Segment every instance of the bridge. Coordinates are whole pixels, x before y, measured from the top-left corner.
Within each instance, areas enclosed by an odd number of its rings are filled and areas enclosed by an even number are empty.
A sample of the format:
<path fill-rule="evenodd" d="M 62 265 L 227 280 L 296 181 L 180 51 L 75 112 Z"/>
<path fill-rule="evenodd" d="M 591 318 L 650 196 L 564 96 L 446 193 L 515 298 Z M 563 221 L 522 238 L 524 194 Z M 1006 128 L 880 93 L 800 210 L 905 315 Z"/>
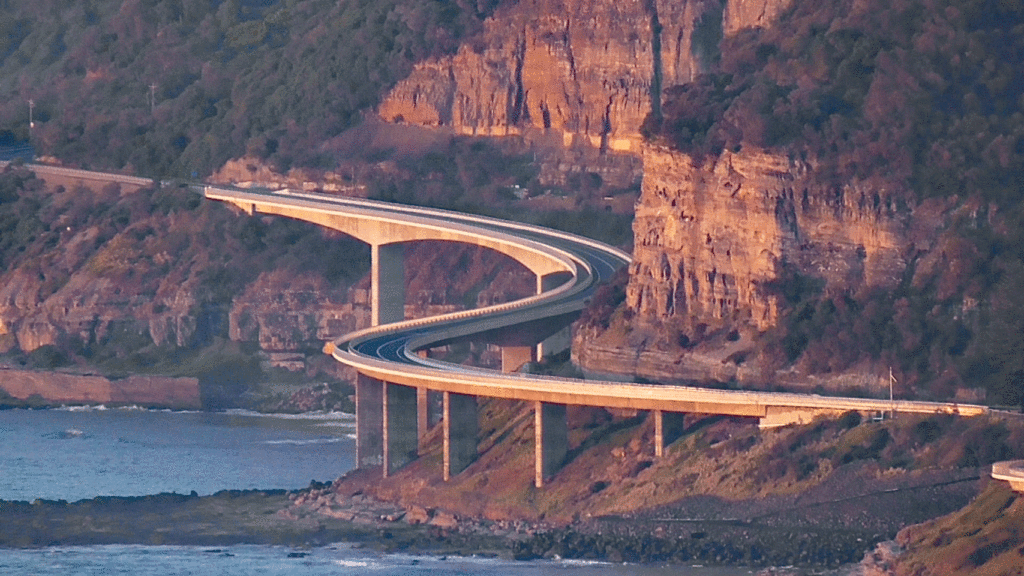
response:
<path fill-rule="evenodd" d="M 538 344 L 577 316 L 600 283 L 630 261 L 629 254 L 592 240 L 539 227 L 433 209 L 291 191 L 265 192 L 206 186 L 205 197 L 234 204 L 247 213 L 280 215 L 313 222 L 348 234 L 371 245 L 372 326 L 337 339 L 324 347 L 335 359 L 356 369 L 357 467 L 381 465 L 385 477 L 416 458 L 419 444 L 428 427 L 427 392 L 443 394 L 443 475 L 446 480 L 468 467 L 477 458 L 478 396 L 532 402 L 534 413 L 535 486 L 540 487 L 558 470 L 568 453 L 566 405 L 646 410 L 653 415 L 655 427 L 654 454 L 663 455 L 666 420 L 688 412 L 758 418 L 763 428 L 808 422 L 821 415 L 835 416 L 847 411 L 975 415 L 986 413 L 988 408 L 969 404 L 833 397 L 799 394 L 707 389 L 698 387 L 565 379 L 514 372 L 524 363 L 536 358 Z M 401 244 L 412 240 L 445 240 L 485 246 L 516 259 L 537 275 L 537 295 L 499 305 L 414 320 L 404 320 L 403 262 Z M 470 339 L 498 343 L 502 348 L 502 372 L 432 360 L 421 352 L 453 342 Z"/>
<path fill-rule="evenodd" d="M 231 203 L 250 213 L 276 214 L 317 223 L 359 238 L 372 246 L 372 328 L 346 335 L 324 347 L 326 352 L 357 369 L 357 465 L 381 464 L 385 476 L 415 458 L 419 439 L 427 428 L 426 391 L 443 392 L 444 479 L 465 469 L 477 456 L 476 396 L 533 401 L 535 417 L 535 483 L 538 488 L 559 466 L 567 453 L 566 405 L 630 408 L 651 411 L 655 420 L 655 456 L 661 456 L 664 448 L 664 419 L 687 412 L 757 417 L 764 427 L 806 422 L 818 416 L 853 410 L 864 412 L 950 413 L 971 416 L 988 412 L 982 405 L 880 400 L 762 392 L 724 391 L 682 386 L 660 386 L 572 380 L 496 372 L 429 360 L 415 352 L 467 337 L 502 340 L 503 369 L 509 373 L 542 352 L 542 346 L 526 346 L 581 311 L 597 284 L 631 259 L 628 254 L 594 241 L 537 227 L 450 212 L 323 195 L 251 192 L 206 186 L 205 197 Z M 402 242 L 423 239 L 458 241 L 490 247 L 521 262 L 537 275 L 537 295 L 517 302 L 405 322 Z M 117 183 L 138 189 L 156 185 L 157 181 L 118 174 L 27 164 L 42 180 Z M 993 463 L 991 477 L 1008 482 L 1015 491 L 1024 492 L 1024 460 Z M 0 161 L 0 170 L 11 162 Z"/>
<path fill-rule="evenodd" d="M 542 337 L 573 318 L 583 308 L 599 282 L 630 261 L 629 255 L 599 242 L 538 227 L 451 212 L 316 194 L 254 192 L 207 186 L 203 189 L 206 198 L 232 203 L 249 214 L 275 214 L 312 222 L 347 233 L 371 245 L 372 267 L 371 328 L 352 333 L 326 345 L 324 350 L 357 370 L 357 466 L 381 465 L 385 476 L 415 458 L 420 439 L 428 427 L 427 390 L 443 392 L 444 479 L 463 471 L 477 457 L 477 396 L 533 401 L 535 421 L 535 483 L 538 488 L 558 469 L 567 452 L 566 405 L 580 405 L 650 410 L 655 420 L 655 456 L 664 453 L 664 419 L 686 412 L 756 417 L 763 428 L 810 421 L 814 417 L 853 410 L 863 412 L 949 413 L 969 416 L 987 413 L 987 407 L 966 404 L 881 400 L 763 392 L 727 391 L 691 387 L 574 380 L 497 372 L 430 360 L 416 352 L 468 337 L 502 342 L 502 369 L 508 373 L 542 354 Z M 514 302 L 418 320 L 404 321 L 403 242 L 428 239 L 463 242 L 489 247 L 520 261 L 537 276 L 537 295 Z M 25 165 L 49 184 L 63 181 L 116 183 L 138 189 L 158 185 L 153 179 L 35 164 Z M 1024 492 L 1024 464 L 1024 460 L 993 463 L 991 477 L 1008 482 L 1015 491 Z M 0 161 L 0 170 L 11 163 Z"/>

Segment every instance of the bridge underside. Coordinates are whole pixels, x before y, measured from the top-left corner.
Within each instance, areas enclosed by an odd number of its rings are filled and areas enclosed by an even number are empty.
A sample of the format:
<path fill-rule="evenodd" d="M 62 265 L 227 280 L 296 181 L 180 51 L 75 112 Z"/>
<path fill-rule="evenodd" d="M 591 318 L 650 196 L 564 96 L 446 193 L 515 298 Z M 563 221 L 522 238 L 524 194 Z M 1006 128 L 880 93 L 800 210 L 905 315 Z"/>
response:
<path fill-rule="evenodd" d="M 481 373 L 468 375 L 458 369 L 442 373 L 357 358 L 345 361 L 359 368 L 356 393 L 358 467 L 381 465 L 386 476 L 418 457 L 419 444 L 431 422 L 430 390 L 443 392 L 444 457 L 445 479 L 467 468 L 476 457 L 478 431 L 477 396 L 527 401 L 533 405 L 535 436 L 535 482 L 539 486 L 556 473 L 567 455 L 566 405 L 578 405 L 651 411 L 655 426 L 655 454 L 660 456 L 680 428 L 680 414 L 695 413 L 759 418 L 762 428 L 809 422 L 818 416 L 834 416 L 846 410 L 876 411 L 880 409 L 906 412 L 972 415 L 985 412 L 985 407 L 946 403 L 873 401 L 869 399 L 834 398 L 721 391 L 609 383 L 594 385 L 557 379 L 502 378 Z M 553 289 L 573 277 L 581 280 L 595 269 L 580 265 L 586 259 L 520 236 L 517 228 L 476 226 L 481 220 L 468 217 L 459 223 L 454 216 L 415 208 L 387 209 L 379 204 L 332 199 L 318 200 L 295 194 L 265 195 L 206 187 L 206 197 L 235 204 L 247 212 L 284 216 L 315 223 L 348 234 L 371 245 L 374 326 L 404 319 L 404 242 L 427 240 L 452 241 L 487 247 L 515 259 L 536 275 L 538 294 Z M 570 323 L 577 313 L 565 312 L 562 316 L 498 327 L 499 320 L 493 320 L 494 329 L 478 334 L 459 335 L 457 323 L 447 324 L 449 333 L 439 335 L 440 340 L 421 341 L 420 348 L 464 338 L 503 345 L 503 368 L 509 372 L 540 355 L 541 341 Z M 614 261 L 628 261 L 626 254 L 607 252 Z M 1013 473 L 1011 481 L 1024 474 Z"/>
<path fill-rule="evenodd" d="M 521 245 L 471 233 L 452 226 L 437 225 L 433 226 L 414 225 L 372 218 L 359 214 L 341 214 L 322 209 L 300 206 L 291 206 L 269 200 L 257 202 L 249 202 L 233 198 L 226 197 L 221 200 L 234 204 L 250 215 L 259 214 L 277 215 L 310 222 L 344 233 L 373 246 L 379 246 L 417 241 L 432 240 L 467 243 L 489 248 L 513 258 L 540 277 L 568 271 L 565 264 L 555 260 L 549 256 Z"/>
<path fill-rule="evenodd" d="M 680 436 L 685 413 L 727 415 L 759 418 L 762 428 L 807 423 L 820 416 L 836 416 L 841 411 L 777 406 L 760 407 L 696 401 L 690 402 L 639 401 L 619 398 L 617 402 L 596 400 L 591 397 L 568 403 L 563 395 L 555 402 L 546 394 L 502 394 L 493 389 L 487 396 L 529 401 L 534 411 L 535 485 L 540 487 L 561 469 L 568 452 L 567 404 L 628 408 L 648 411 L 654 420 L 655 431 L 652 452 L 655 457 L 663 457 L 666 446 Z M 380 465 L 386 477 L 415 459 L 426 432 L 432 425 L 428 406 L 429 388 L 412 382 L 398 383 L 360 374 L 357 388 L 357 462 L 360 467 Z M 469 467 L 477 459 L 479 426 L 477 394 L 457 392 L 458 386 L 449 385 L 443 392 L 443 410 L 440 420 L 443 430 L 443 476 L 446 481 Z"/>

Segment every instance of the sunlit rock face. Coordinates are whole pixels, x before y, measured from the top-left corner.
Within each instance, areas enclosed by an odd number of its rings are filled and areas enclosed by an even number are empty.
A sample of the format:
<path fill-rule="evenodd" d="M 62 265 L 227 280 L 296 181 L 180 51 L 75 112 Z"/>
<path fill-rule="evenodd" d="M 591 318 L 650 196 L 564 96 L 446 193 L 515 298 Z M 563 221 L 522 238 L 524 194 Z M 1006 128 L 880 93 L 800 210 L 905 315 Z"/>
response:
<path fill-rule="evenodd" d="M 738 381 L 759 384 L 778 381 L 780 375 L 748 358 L 758 334 L 776 324 L 785 302 L 779 285 L 784 278 L 805 277 L 828 290 L 848 290 L 897 284 L 905 271 L 907 255 L 925 249 L 940 218 L 928 216 L 923 208 L 906 205 L 881 184 L 852 182 L 841 185 L 822 184 L 812 163 L 747 147 L 699 161 L 683 153 L 658 146 L 644 148 L 644 180 L 634 223 L 634 250 L 623 307 L 605 330 L 590 325 L 576 331 L 573 344 L 574 360 L 586 371 L 637 375 L 661 381 L 700 380 Z M 866 386 L 863 374 L 843 374 L 822 386 Z"/>
<path fill-rule="evenodd" d="M 530 0 L 519 2 L 488 20 L 483 36 L 461 48 L 456 55 L 419 64 L 407 79 L 399 83 L 378 108 L 384 120 L 432 126 L 446 126 L 459 133 L 478 135 L 505 135 L 539 131 L 561 135 L 564 145 L 585 144 L 607 150 L 639 153 L 641 141 L 639 129 L 661 87 L 688 82 L 714 59 L 722 32 L 725 7 L 719 0 L 628 0 L 616 2 L 596 2 L 580 0 Z M 729 26 L 739 26 L 748 8 L 734 14 Z"/>
<path fill-rule="evenodd" d="M 816 182 L 811 164 L 747 148 L 738 153 L 723 152 L 721 156 L 698 165 L 690 156 L 658 147 L 648 147 L 644 155 L 645 172 L 643 189 L 634 224 L 635 245 L 626 302 L 639 320 L 676 318 L 712 325 L 747 322 L 762 331 L 777 322 L 779 307 L 778 296 L 769 288 L 787 262 L 797 273 L 824 280 L 827 286 L 891 285 L 897 282 L 905 266 L 902 254 L 907 245 L 900 206 L 883 191 L 855 183 L 831 188 Z"/>

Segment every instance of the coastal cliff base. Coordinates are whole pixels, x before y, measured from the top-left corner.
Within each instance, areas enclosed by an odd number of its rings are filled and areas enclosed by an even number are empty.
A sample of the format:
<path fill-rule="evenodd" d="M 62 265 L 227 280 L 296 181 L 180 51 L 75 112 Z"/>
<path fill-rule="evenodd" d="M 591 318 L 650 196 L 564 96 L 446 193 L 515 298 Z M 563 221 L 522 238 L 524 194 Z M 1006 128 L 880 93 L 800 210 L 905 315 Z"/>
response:
<path fill-rule="evenodd" d="M 515 402 L 493 401 L 482 406 L 482 452 L 477 462 L 447 483 L 441 480 L 439 460 L 426 443 L 418 460 L 383 480 L 380 469 L 354 470 L 332 483 L 316 483 L 301 491 L 226 491 L 209 496 L 167 494 L 125 498 L 104 497 L 72 503 L 60 501 L 0 502 L 0 548 L 123 543 L 216 546 L 241 543 L 313 546 L 340 541 L 387 552 L 480 555 L 522 559 L 557 558 L 762 567 L 793 567 L 785 574 L 808 574 L 842 566 L 843 574 L 939 574 L 946 564 L 960 573 L 1012 574 L 1020 547 L 1020 499 L 1000 483 L 987 478 L 991 460 L 1019 457 L 1024 420 L 1001 416 L 971 418 L 898 416 L 896 420 L 863 422 L 852 413 L 840 419 L 764 431 L 743 420 L 689 416 L 660 460 L 648 453 L 649 429 L 643 415 L 570 410 L 572 446 L 567 464 L 540 489 L 532 487 L 532 469 L 518 460 L 532 449 L 525 413 Z"/>
<path fill-rule="evenodd" d="M 970 418 L 898 415 L 895 420 L 870 421 L 855 413 L 806 425 L 760 431 L 753 420 L 689 415 L 667 428 L 669 438 L 664 457 L 653 456 L 653 422 L 645 414 L 570 407 L 568 412 L 570 447 L 564 466 L 539 489 L 533 486 L 533 429 L 529 409 L 515 402 L 492 400 L 481 405 L 480 455 L 475 463 L 447 483 L 442 480 L 439 430 L 432 430 L 421 445 L 419 459 L 383 479 L 379 469 L 353 471 L 301 507 L 304 513 L 329 515 L 351 497 L 367 497 L 399 506 L 406 522 L 437 523 L 455 531 L 469 526 L 521 526 L 530 537 L 513 546 L 517 558 L 552 557 L 635 561 L 773 566 L 834 567 L 858 561 L 878 544 L 893 540 L 902 528 L 960 510 L 982 490 L 992 461 L 1019 457 L 1024 421 L 1000 416 Z"/>
<path fill-rule="evenodd" d="M 90 404 L 123 405 L 131 404 L 152 407 L 179 409 L 197 409 L 201 407 L 199 382 L 198 378 L 136 375 L 121 379 L 112 379 L 97 375 L 86 375 L 58 372 L 11 369 L 0 369 L 0 405 L 21 406 L 63 404 Z"/>

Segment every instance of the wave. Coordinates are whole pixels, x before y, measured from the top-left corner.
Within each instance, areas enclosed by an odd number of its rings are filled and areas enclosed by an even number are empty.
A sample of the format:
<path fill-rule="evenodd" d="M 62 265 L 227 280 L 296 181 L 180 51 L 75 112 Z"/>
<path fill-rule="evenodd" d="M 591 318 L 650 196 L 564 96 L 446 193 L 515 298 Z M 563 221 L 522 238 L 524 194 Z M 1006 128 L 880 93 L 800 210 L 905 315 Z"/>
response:
<path fill-rule="evenodd" d="M 557 563 L 573 566 L 602 566 L 606 565 L 610 566 L 614 564 L 607 561 L 584 559 L 561 559 Z"/>
<path fill-rule="evenodd" d="M 302 440 L 291 439 L 277 440 L 268 440 L 263 442 L 264 444 L 275 445 L 304 445 L 327 444 L 342 442 L 349 439 L 346 437 L 333 437 L 329 438 L 306 439 Z"/>
<path fill-rule="evenodd" d="M 342 412 L 309 412 L 296 414 L 282 413 L 263 413 L 245 409 L 230 409 L 223 412 L 226 414 L 237 416 L 259 417 L 272 418 L 291 420 L 310 420 L 355 421 L 355 415 L 350 413 Z"/>
<path fill-rule="evenodd" d="M 366 568 L 371 566 L 371 563 L 367 561 L 358 560 L 336 560 L 332 560 L 335 565 L 345 567 L 355 567 Z"/>
<path fill-rule="evenodd" d="M 124 411 L 132 411 L 162 413 L 189 414 L 202 413 L 202 411 L 192 410 L 177 410 L 166 408 L 148 408 L 143 406 L 133 405 L 117 406 L 111 408 L 101 403 L 96 405 L 65 405 L 49 408 L 56 411 L 71 412 L 87 412 L 117 410 Z"/>
<path fill-rule="evenodd" d="M 105 411 L 109 409 L 106 405 L 99 404 L 97 405 L 64 405 L 52 409 L 58 411 L 75 412 Z"/>

